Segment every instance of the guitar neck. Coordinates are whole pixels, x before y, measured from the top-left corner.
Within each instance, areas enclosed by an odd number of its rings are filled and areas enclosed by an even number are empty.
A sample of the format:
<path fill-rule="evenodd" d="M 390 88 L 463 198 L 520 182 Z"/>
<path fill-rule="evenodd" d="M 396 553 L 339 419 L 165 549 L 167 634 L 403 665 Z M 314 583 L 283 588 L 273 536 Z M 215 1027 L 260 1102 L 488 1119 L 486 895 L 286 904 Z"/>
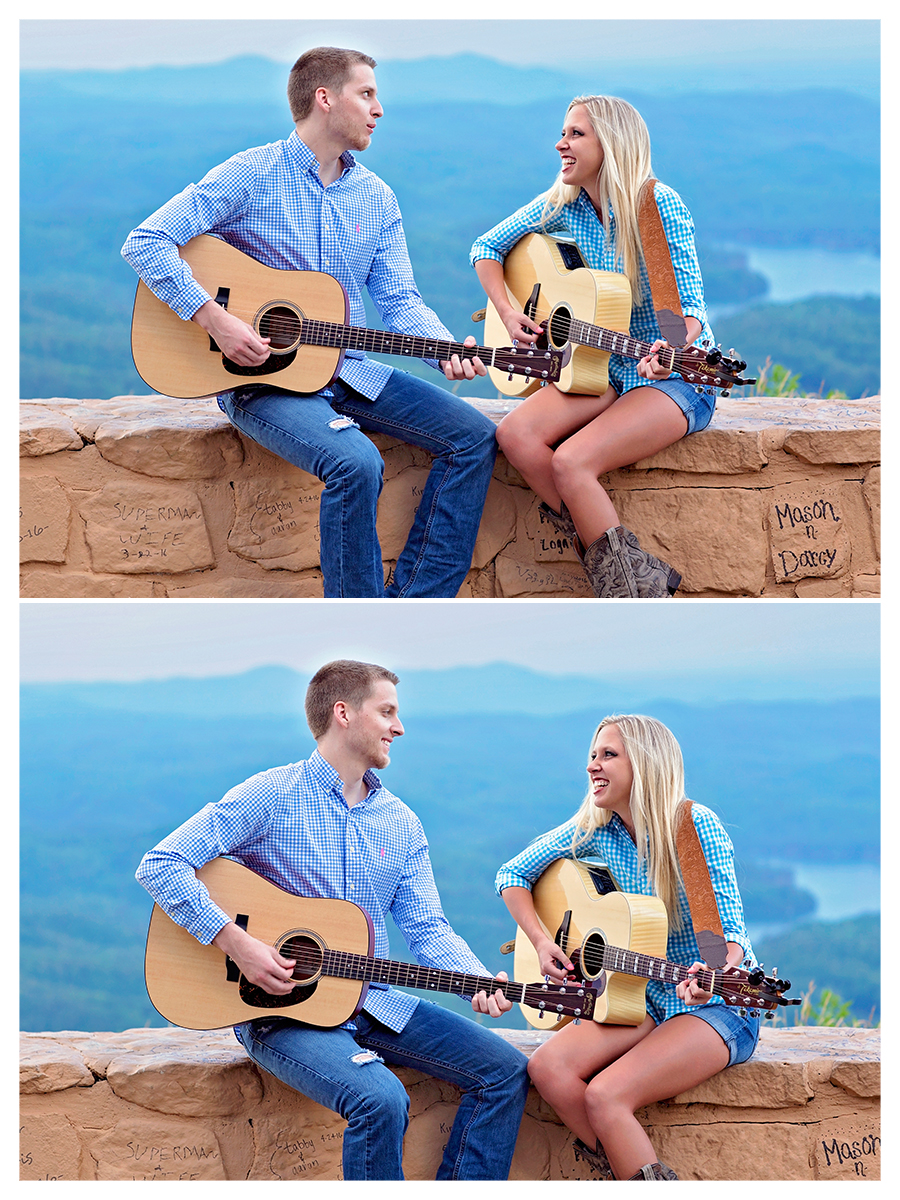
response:
<path fill-rule="evenodd" d="M 650 353 L 651 344 L 632 338 L 629 334 L 607 329 L 572 318 L 570 325 L 572 341 L 607 352 L 634 359 L 641 359 Z M 670 369 L 678 371 L 683 362 L 683 357 L 676 348 L 666 347 L 659 350 L 660 361 Z"/>
<path fill-rule="evenodd" d="M 460 359 L 480 357 L 486 366 L 497 366 L 503 369 L 502 351 L 479 346 L 467 346 L 462 343 L 378 330 L 311 319 L 306 319 L 303 324 L 301 339 L 303 344 L 343 349 L 354 349 L 372 353 L 381 353 L 421 359 L 449 360 L 453 355 L 458 355 Z"/>
<path fill-rule="evenodd" d="M 692 974 L 687 967 L 669 962 L 668 960 L 635 952 L 612 946 L 604 945 L 602 953 L 602 966 L 604 970 L 617 971 L 642 978 L 657 980 L 670 984 L 677 984 L 682 982 Z M 707 991 L 716 992 L 716 972 L 710 969 L 696 971 L 697 982 Z"/>
<path fill-rule="evenodd" d="M 322 967 L 323 974 L 333 977 L 393 985 L 470 997 L 483 990 L 489 995 L 501 989 L 511 1002 L 525 1003 L 526 984 L 429 967 L 407 962 L 374 958 L 338 950 L 326 949 L 323 954 Z"/>

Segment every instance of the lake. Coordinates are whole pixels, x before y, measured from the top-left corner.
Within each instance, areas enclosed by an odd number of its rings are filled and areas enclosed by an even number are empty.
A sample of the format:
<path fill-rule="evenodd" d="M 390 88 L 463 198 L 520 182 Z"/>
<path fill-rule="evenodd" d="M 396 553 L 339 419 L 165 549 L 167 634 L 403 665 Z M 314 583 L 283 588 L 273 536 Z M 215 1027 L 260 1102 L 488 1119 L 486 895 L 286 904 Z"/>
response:
<path fill-rule="evenodd" d="M 839 921 L 866 913 L 880 912 L 881 898 L 880 866 L 871 864 L 828 865 L 773 862 L 766 865 L 790 869 L 798 887 L 804 888 L 815 896 L 817 904 L 816 911 L 801 920 Z M 787 925 L 752 925 L 747 929 L 752 941 L 790 929 L 792 922 Z"/>
<path fill-rule="evenodd" d="M 779 249 L 732 245 L 726 248 L 746 254 L 748 268 L 763 275 L 769 283 L 769 293 L 748 305 L 728 306 L 710 305 L 711 319 L 764 303 L 789 303 L 816 295 L 837 295 L 857 297 L 868 295 L 880 295 L 881 269 L 879 256 L 865 253 L 832 251 L 820 249 Z"/>
<path fill-rule="evenodd" d="M 743 247 L 750 268 L 765 276 L 769 283 L 770 291 L 766 298 L 773 302 L 786 303 L 817 294 L 832 294 L 852 296 L 880 295 L 880 257 L 869 254 L 831 251 L 816 249 L 780 249 Z"/>

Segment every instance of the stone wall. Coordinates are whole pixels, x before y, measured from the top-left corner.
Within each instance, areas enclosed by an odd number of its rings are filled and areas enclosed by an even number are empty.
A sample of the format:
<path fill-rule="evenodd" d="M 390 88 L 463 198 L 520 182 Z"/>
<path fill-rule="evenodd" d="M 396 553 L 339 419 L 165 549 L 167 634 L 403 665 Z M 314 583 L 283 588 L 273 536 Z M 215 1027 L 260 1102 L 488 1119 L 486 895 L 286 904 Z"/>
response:
<path fill-rule="evenodd" d="M 321 597 L 317 516 L 321 485 L 314 477 L 283 462 L 238 434 L 212 400 L 184 401 L 153 395 L 96 400 L 34 399 L 21 404 L 21 596 L 26 597 Z M 879 398 L 850 401 L 761 399 L 721 399 L 712 426 L 653 457 L 603 478 L 624 524 L 636 532 L 646 547 L 678 567 L 684 578 L 679 596 L 870 597 L 879 594 Z M 591 595 L 573 549 L 539 518 L 536 497 L 501 456 L 494 472 L 472 564 L 460 597 L 586 597 Z M 386 462 L 385 485 L 379 509 L 379 531 L 386 571 L 400 554 L 428 469 L 429 455 L 379 434 L 373 436 Z M 515 401 L 474 402 L 497 421 Z"/>
<path fill-rule="evenodd" d="M 204 1033 L 168 1028 L 131 1030 L 124 1033 L 35 1033 L 22 1036 L 20 1084 L 20 1172 L 22 1180 L 340 1180 L 343 1120 L 257 1069 L 229 1030 Z M 808 1028 L 788 1029 L 764 1027 L 755 1057 L 690 1091 L 639 1112 L 660 1157 L 686 1180 L 875 1180 L 880 1178 L 880 1039 L 878 1030 Z M 459 1097 L 456 1088 L 407 1069 L 396 1069 L 411 1097 L 411 1121 L 405 1144 L 404 1171 L 409 1180 L 433 1180 Z M 573 1160 L 570 1134 L 532 1089 L 518 1139 L 511 1180 L 590 1179 L 590 1170 Z M 528 1054 L 550 1033 L 498 1032 Z"/>

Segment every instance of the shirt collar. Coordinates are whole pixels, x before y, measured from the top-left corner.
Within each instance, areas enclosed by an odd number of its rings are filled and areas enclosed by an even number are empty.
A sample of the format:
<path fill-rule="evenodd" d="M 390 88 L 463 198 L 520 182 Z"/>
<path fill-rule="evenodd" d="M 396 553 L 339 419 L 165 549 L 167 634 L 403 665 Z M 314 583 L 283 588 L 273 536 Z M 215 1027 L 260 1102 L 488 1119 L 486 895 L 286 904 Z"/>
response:
<path fill-rule="evenodd" d="M 343 782 L 334 767 L 315 749 L 309 760 L 310 770 L 327 792 L 337 792 L 343 803 Z M 379 777 L 373 770 L 369 768 L 363 778 L 368 790 L 365 798 L 361 803 L 365 804 L 371 802 L 383 786 Z"/>
<path fill-rule="evenodd" d="M 319 163 L 314 153 L 310 148 L 300 137 L 298 133 L 294 130 L 287 142 L 289 149 L 304 171 L 314 173 L 318 178 L 318 171 Z M 354 155 L 347 149 L 340 157 L 344 168 L 340 179 L 355 167 L 356 161 Z"/>

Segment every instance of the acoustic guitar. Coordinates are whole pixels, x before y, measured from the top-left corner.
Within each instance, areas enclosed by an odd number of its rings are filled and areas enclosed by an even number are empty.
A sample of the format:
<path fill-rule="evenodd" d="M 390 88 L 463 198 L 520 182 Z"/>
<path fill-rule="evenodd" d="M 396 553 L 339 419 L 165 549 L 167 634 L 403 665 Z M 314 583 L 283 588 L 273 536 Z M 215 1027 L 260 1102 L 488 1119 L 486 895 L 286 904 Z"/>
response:
<path fill-rule="evenodd" d="M 504 262 L 504 281 L 510 302 L 544 328 L 544 336 L 535 344 L 559 351 L 571 347 L 572 352 L 555 385 L 564 392 L 601 396 L 609 387 L 608 366 L 610 352 L 636 360 L 648 355 L 652 345 L 633 338 L 628 333 L 632 302 L 630 286 L 624 274 L 588 269 L 577 245 L 542 234 L 527 234 L 512 249 Z M 720 349 L 691 346 L 685 348 L 665 347 L 658 352 L 660 362 L 692 384 L 724 389 L 756 383 L 756 379 L 739 378 L 747 363 L 735 358 L 723 356 Z M 489 376 L 504 395 L 526 397 L 538 386 L 528 378 L 510 376 L 489 367 Z M 491 301 L 487 302 L 484 334 L 487 340 L 508 339 L 508 333 Z"/>
<path fill-rule="evenodd" d="M 284 957 L 294 959 L 296 986 L 286 995 L 273 995 L 246 980 L 235 965 L 217 946 L 204 946 L 154 904 L 145 953 L 145 980 L 149 998 L 159 1014 L 172 1024 L 192 1029 L 216 1029 L 264 1016 L 281 1015 L 323 1028 L 340 1026 L 362 1008 L 370 981 L 469 997 L 483 990 L 491 994 L 501 989 L 511 1001 L 568 1018 L 591 1017 L 596 994 L 590 985 L 576 982 L 562 987 L 544 982 L 524 984 L 372 957 L 374 934 L 370 917 L 360 906 L 345 900 L 299 897 L 286 892 L 232 859 L 216 858 L 196 872 L 215 903 L 250 934 L 275 947 Z"/>
<path fill-rule="evenodd" d="M 570 351 L 550 348 L 491 348 L 375 330 L 347 324 L 349 301 L 343 285 L 327 273 L 269 268 L 214 236 L 201 234 L 178 251 L 199 284 L 224 308 L 250 325 L 260 337 L 271 339 L 269 357 L 258 367 L 243 367 L 225 357 L 213 339 L 195 322 L 182 320 L 142 282 L 138 283 L 134 303 L 131 338 L 133 361 L 140 377 L 154 390 L 176 398 L 199 398 L 252 382 L 263 382 L 292 392 L 311 393 L 326 387 L 339 373 L 346 348 L 419 359 L 481 358 L 485 365 L 505 376 L 520 374 L 538 385 L 557 381 Z"/>
<path fill-rule="evenodd" d="M 655 979 L 675 985 L 687 979 L 690 969 L 664 959 L 669 929 L 665 907 L 657 897 L 620 892 L 606 866 L 594 860 L 559 859 L 546 868 L 532 889 L 536 913 L 553 942 L 568 954 L 575 967 L 574 978 L 593 987 L 598 994 L 593 1009 L 593 1021 L 632 1026 L 640 1025 L 646 1017 L 645 994 L 648 980 Z M 791 987 L 790 982 L 765 976 L 762 968 L 697 971 L 697 980 L 703 989 L 723 998 L 726 1004 L 769 1016 L 777 1006 L 800 1004 L 800 999 L 785 999 L 782 994 Z M 514 974 L 540 976 L 540 963 L 533 945 L 520 928 L 515 939 Z M 522 1008 L 527 1021 L 536 1028 L 546 1028 L 544 1013 Z"/>

